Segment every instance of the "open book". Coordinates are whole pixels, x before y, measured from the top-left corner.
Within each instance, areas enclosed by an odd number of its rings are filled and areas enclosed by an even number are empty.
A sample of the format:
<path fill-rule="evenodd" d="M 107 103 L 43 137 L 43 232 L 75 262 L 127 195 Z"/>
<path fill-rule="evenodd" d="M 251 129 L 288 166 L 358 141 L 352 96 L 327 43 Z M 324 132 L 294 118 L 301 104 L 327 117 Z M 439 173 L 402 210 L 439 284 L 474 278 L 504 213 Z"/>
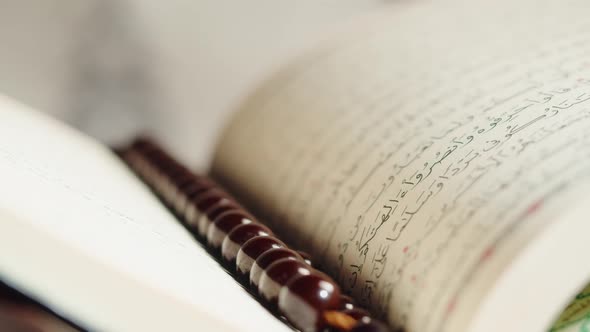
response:
<path fill-rule="evenodd" d="M 458 1 L 403 2 L 386 15 L 286 67 L 258 89 L 245 101 L 225 130 L 217 146 L 211 173 L 293 246 L 308 251 L 340 283 L 340 287 L 394 326 L 403 325 L 408 332 L 519 331 L 582 331 L 590 325 L 588 293 L 590 234 L 590 104 L 590 25 L 587 0 Z M 213 262 L 133 174 L 105 147 L 76 132 L 8 100 L 0 100 L 0 276 L 9 283 L 85 327 L 104 330 L 220 329 L 281 331 L 288 328 L 265 311 Z"/>

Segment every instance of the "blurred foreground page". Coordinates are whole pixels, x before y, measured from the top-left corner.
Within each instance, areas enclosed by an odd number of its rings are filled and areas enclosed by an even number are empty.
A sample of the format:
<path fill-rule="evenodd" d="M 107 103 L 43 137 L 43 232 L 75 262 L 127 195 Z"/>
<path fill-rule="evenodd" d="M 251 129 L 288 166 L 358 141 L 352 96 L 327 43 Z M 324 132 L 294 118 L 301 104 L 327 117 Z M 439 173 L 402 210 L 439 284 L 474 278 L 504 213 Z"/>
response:
<path fill-rule="evenodd" d="M 225 328 L 247 331 L 255 330 L 276 331 L 288 329 L 265 310 L 219 267 L 152 194 L 109 149 L 58 122 L 7 99 L 0 97 L 0 241 L 0 274 L 6 282 L 83 326 L 99 330 L 217 330 Z"/>

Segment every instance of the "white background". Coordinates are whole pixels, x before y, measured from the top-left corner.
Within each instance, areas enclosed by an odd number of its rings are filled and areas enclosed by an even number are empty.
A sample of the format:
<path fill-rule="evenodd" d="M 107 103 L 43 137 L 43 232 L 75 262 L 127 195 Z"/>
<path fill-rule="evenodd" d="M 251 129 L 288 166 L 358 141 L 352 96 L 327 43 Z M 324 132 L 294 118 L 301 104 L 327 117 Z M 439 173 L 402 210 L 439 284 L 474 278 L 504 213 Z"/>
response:
<path fill-rule="evenodd" d="M 94 136 L 111 143 L 121 141 L 137 131 L 146 129 L 153 133 L 184 160 L 201 169 L 207 168 L 216 136 L 227 117 L 242 97 L 281 64 L 345 26 L 386 5 L 388 1 L 368 0 L 299 0 L 295 1 L 273 0 L 232 1 L 222 0 L 126 1 L 62 0 L 0 0 L 0 92 L 64 119 Z"/>

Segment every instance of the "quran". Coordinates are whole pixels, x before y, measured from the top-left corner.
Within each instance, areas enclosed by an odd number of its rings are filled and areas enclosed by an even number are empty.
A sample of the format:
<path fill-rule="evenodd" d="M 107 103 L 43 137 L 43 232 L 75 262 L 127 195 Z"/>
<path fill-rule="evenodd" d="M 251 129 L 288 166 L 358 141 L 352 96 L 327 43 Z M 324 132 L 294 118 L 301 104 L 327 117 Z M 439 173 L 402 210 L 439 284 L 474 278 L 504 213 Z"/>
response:
<path fill-rule="evenodd" d="M 304 251 L 357 303 L 394 329 L 401 327 L 407 332 L 586 331 L 590 326 L 590 266 L 587 262 L 590 204 L 590 7 L 585 0 L 433 1 L 402 2 L 390 11 L 305 55 L 274 74 L 246 98 L 219 136 L 209 174 L 290 247 Z M 0 101 L 0 279 L 81 326 L 93 330 L 183 330 L 290 331 L 290 327 L 275 317 L 239 285 L 112 150 L 79 132 L 4 97 Z"/>

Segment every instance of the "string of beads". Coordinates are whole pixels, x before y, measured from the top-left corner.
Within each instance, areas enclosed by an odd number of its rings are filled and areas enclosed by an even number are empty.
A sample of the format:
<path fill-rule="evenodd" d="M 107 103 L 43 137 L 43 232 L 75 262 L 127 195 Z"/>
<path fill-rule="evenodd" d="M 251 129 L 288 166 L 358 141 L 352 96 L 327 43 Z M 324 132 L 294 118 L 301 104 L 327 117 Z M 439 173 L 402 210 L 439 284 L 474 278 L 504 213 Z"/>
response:
<path fill-rule="evenodd" d="M 304 332 L 326 331 L 335 332 L 384 332 L 390 330 L 385 324 L 371 317 L 367 311 L 357 306 L 351 298 L 343 294 L 335 281 L 326 274 L 313 267 L 310 257 L 305 253 L 290 248 L 273 233 L 271 229 L 261 223 L 225 190 L 210 178 L 195 174 L 174 159 L 150 139 L 140 138 L 124 149 L 117 150 L 118 154 L 128 165 L 158 196 L 163 202 L 222 265 L 275 315 L 294 328 Z"/>

